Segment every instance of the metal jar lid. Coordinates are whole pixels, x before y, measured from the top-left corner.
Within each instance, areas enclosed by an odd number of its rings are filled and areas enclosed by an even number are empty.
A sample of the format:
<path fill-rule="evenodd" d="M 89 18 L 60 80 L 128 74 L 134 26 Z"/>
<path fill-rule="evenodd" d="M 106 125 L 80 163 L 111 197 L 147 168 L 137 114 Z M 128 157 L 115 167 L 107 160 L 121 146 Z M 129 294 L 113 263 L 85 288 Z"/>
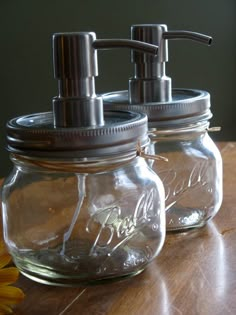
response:
<path fill-rule="evenodd" d="M 107 111 L 108 109 L 117 110 L 129 110 L 141 113 L 145 113 L 148 117 L 149 127 L 163 127 L 167 128 L 177 124 L 193 123 L 199 121 L 212 118 L 212 114 L 210 110 L 210 94 L 206 91 L 190 89 L 172 89 L 172 100 L 164 102 L 154 102 L 142 104 L 130 104 L 129 102 L 128 91 L 119 91 L 108 93 L 102 95 L 104 107 Z"/>
<path fill-rule="evenodd" d="M 54 128 L 53 117 L 52 112 L 38 113 L 12 119 L 7 124 L 7 136 L 8 150 L 13 153 L 28 156 L 59 158 L 82 158 L 110 156 L 135 151 L 138 141 L 143 146 L 148 145 L 147 128 L 147 118 L 145 114 L 122 111 L 104 111 L 104 118 L 105 122 L 103 126 L 72 128 Z"/>

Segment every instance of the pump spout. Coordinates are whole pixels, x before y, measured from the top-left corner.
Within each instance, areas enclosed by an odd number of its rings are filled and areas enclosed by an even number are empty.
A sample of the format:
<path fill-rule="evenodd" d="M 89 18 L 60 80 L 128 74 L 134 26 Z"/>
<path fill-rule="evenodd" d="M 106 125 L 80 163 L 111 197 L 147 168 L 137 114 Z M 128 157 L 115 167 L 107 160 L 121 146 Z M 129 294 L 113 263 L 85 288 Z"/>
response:
<path fill-rule="evenodd" d="M 162 38 L 167 40 L 168 39 L 187 39 L 199 42 L 205 44 L 209 46 L 212 44 L 212 37 L 207 35 L 195 32 L 190 31 L 177 30 L 173 31 L 164 32 L 162 36 Z"/>
<path fill-rule="evenodd" d="M 145 43 L 137 40 L 123 39 L 98 39 L 93 43 L 93 47 L 97 49 L 103 49 L 122 48 L 128 48 L 133 49 L 137 51 L 141 51 L 141 52 L 150 54 L 157 55 L 159 47 L 156 45 L 148 43 Z"/>

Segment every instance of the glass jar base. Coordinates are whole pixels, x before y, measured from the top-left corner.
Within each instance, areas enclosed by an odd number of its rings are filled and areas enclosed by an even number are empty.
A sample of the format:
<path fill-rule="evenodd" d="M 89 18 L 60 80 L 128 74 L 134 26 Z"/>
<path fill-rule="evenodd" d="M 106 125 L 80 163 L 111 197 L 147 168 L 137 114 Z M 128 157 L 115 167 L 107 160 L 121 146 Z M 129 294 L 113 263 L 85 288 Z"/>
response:
<path fill-rule="evenodd" d="M 207 215 L 206 211 L 198 209 L 192 208 L 171 207 L 166 213 L 166 224 L 167 224 L 166 228 L 168 232 L 174 231 L 178 232 L 179 231 L 180 232 L 184 230 L 203 227 L 212 217 L 207 216 Z"/>
<path fill-rule="evenodd" d="M 78 250 L 75 245 L 78 245 L 78 242 L 72 241 L 67 244 L 66 252 L 61 252 L 61 245 L 53 249 L 47 249 L 36 251 L 31 251 L 13 254 L 15 264 L 23 275 L 31 279 L 41 283 L 62 286 L 75 286 L 100 283 L 109 282 L 128 277 L 134 276 L 142 272 L 147 265 L 151 260 L 144 251 L 136 248 L 131 248 L 127 246 L 123 248 L 118 249 L 111 254 L 105 254 L 104 249 L 100 251 L 100 257 L 98 252 L 93 255 L 86 255 L 85 244 L 80 242 L 80 255 L 78 257 Z M 82 245 L 84 245 L 83 252 L 81 248 Z"/>
<path fill-rule="evenodd" d="M 91 285 L 96 285 L 114 282 L 117 281 L 121 281 L 135 276 L 138 275 L 144 271 L 145 267 L 142 269 L 137 270 L 130 273 L 119 276 L 102 278 L 101 279 L 97 279 L 83 280 L 79 278 L 66 277 L 62 275 L 58 275 L 54 277 L 49 277 L 44 274 L 35 273 L 32 271 L 28 270 L 24 270 L 17 266 L 19 269 L 21 274 L 30 279 L 36 282 L 47 285 L 65 287 L 75 287 Z"/>

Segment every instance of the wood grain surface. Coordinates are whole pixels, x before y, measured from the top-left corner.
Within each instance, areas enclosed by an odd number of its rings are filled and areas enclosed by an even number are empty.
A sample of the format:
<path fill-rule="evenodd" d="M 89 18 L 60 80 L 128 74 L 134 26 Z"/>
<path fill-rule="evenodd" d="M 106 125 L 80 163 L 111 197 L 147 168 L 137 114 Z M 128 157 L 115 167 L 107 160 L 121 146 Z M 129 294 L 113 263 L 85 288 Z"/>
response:
<path fill-rule="evenodd" d="M 102 285 L 74 288 L 64 288 L 41 285 L 21 276 L 17 284 L 26 294 L 25 300 L 15 308 L 15 314 L 30 315 L 46 314 L 53 315 L 76 315 L 100 315 L 104 314 L 111 315 L 160 315 L 219 315 L 236 314 L 236 189 L 236 143 L 229 142 L 219 144 L 224 164 L 224 200 L 220 211 L 214 219 L 203 228 L 179 234 L 168 234 L 163 250 L 142 274 L 133 278 L 118 282 Z"/>

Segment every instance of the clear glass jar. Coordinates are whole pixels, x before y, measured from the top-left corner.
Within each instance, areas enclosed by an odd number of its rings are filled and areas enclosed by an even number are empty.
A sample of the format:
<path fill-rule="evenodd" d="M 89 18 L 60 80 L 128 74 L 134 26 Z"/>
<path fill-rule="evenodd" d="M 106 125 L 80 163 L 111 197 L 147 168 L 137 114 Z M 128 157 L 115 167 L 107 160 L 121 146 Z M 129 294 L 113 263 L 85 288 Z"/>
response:
<path fill-rule="evenodd" d="M 168 163 L 160 161 L 151 161 L 152 169 L 157 172 L 164 184 L 166 197 L 166 223 L 168 231 L 172 231 L 183 230 L 196 227 L 200 227 L 206 224 L 206 222 L 214 217 L 220 208 L 222 201 L 222 159 L 219 151 L 215 144 L 210 137 L 208 133 L 209 122 L 206 120 L 189 124 L 175 125 L 172 129 L 168 128 L 153 128 L 149 129 L 151 141 L 150 150 L 151 154 L 158 154 L 162 155 L 168 159 Z"/>
<path fill-rule="evenodd" d="M 69 285 L 76 285 L 82 283 L 90 283 L 130 276 L 140 273 L 150 261 L 156 257 L 162 248 L 165 237 L 165 222 L 164 191 L 162 183 L 158 177 L 150 168 L 142 157 L 137 157 L 135 151 L 131 153 L 121 154 L 111 157 L 80 159 L 49 159 L 34 157 L 28 157 L 12 154 L 11 158 L 14 163 L 14 169 L 5 181 L 2 192 L 2 200 L 4 235 L 6 243 L 16 265 L 23 274 L 32 279 L 46 284 Z"/>
<path fill-rule="evenodd" d="M 150 165 L 161 179 L 164 185 L 166 197 L 166 223 L 167 231 L 181 231 L 196 227 L 202 227 L 209 220 L 214 217 L 219 210 L 222 202 L 222 159 L 219 151 L 210 137 L 208 133 L 209 121 L 212 116 L 211 110 L 210 95 L 208 92 L 200 90 L 184 89 L 172 89 L 172 101 L 154 102 L 135 104 L 130 104 L 128 91 L 119 91 L 108 93 L 103 95 L 104 104 L 106 109 L 120 110 L 123 109 L 146 113 L 148 117 L 148 131 L 151 142 L 149 146 L 149 153 L 152 155 L 160 155 L 168 159 L 168 163 L 161 160 L 150 160 Z"/>

